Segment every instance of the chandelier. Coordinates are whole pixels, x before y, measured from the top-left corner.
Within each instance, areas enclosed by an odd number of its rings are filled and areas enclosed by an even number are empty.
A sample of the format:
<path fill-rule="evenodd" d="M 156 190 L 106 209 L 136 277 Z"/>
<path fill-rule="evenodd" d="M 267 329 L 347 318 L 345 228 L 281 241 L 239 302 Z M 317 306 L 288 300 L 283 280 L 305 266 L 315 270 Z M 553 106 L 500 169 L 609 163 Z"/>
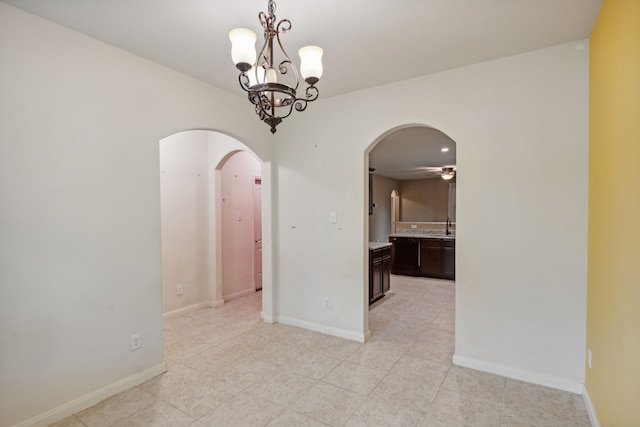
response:
<path fill-rule="evenodd" d="M 297 92 L 300 81 L 300 76 L 296 67 L 282 45 L 280 35 L 288 32 L 291 28 L 291 22 L 287 19 L 283 19 L 276 23 L 275 11 L 276 7 L 275 1 L 268 0 L 268 15 L 261 11 L 257 17 L 264 30 L 264 44 L 257 56 L 255 51 L 256 34 L 251 30 L 239 28 L 233 30 L 228 34 L 232 44 L 232 58 L 236 66 L 240 70 L 239 81 L 241 88 L 247 92 L 249 101 L 255 106 L 255 111 L 259 118 L 270 126 L 272 134 L 276 132 L 276 126 L 292 113 L 294 108 L 298 111 L 304 111 L 308 103 L 317 100 L 319 92 L 315 85 L 319 80 L 323 72 L 321 58 L 324 50 L 316 46 L 308 46 L 300 49 L 299 54 L 301 59 L 300 72 L 304 81 L 308 84 L 303 97 L 298 97 Z"/>

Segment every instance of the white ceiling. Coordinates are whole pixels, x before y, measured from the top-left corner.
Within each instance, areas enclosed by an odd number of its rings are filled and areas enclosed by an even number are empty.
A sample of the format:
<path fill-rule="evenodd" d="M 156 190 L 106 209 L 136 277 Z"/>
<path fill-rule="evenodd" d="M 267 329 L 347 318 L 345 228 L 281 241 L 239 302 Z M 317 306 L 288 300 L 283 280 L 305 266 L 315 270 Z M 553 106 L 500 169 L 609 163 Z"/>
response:
<path fill-rule="evenodd" d="M 282 42 L 294 61 L 298 62 L 297 49 L 310 43 L 324 48 L 324 74 L 318 85 L 321 99 L 496 58 L 589 38 L 602 0 L 277 0 L 276 17 L 290 19 L 293 29 L 282 37 Z M 230 58 L 229 30 L 238 27 L 247 27 L 262 35 L 257 17 L 259 12 L 268 10 L 266 0 L 4 0 L 9 4 L 210 83 L 239 96 L 245 96 L 238 84 L 238 73 Z M 379 170 L 400 168 L 400 157 L 405 158 L 404 169 L 439 165 L 410 163 L 417 157 L 408 154 L 424 148 L 425 138 L 435 138 L 434 145 L 439 155 L 440 136 L 424 128 L 417 132 L 407 131 L 399 134 L 419 144 L 418 149 L 405 142 L 405 150 L 392 149 L 396 163 L 381 165 L 382 155 L 377 161 Z"/>
<path fill-rule="evenodd" d="M 426 127 L 410 127 L 395 131 L 382 139 L 369 154 L 369 167 L 375 169 L 375 174 L 401 180 L 433 178 L 441 176 L 441 167 L 446 166 L 456 166 L 456 145 L 454 141 L 438 130 Z M 447 148 L 448 152 L 441 152 L 442 148 Z"/>

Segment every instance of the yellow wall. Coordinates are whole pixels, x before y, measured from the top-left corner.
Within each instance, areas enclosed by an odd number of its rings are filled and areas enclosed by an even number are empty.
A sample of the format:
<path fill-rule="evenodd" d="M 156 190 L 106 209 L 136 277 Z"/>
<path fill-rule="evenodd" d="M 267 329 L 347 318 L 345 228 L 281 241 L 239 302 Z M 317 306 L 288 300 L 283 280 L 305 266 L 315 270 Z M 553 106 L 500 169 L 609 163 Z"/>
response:
<path fill-rule="evenodd" d="M 640 0 L 604 0 L 590 42 L 590 100 L 589 205 L 587 345 L 592 351 L 592 368 L 586 368 L 586 387 L 595 409 L 600 424 L 604 427 L 640 426 Z"/>

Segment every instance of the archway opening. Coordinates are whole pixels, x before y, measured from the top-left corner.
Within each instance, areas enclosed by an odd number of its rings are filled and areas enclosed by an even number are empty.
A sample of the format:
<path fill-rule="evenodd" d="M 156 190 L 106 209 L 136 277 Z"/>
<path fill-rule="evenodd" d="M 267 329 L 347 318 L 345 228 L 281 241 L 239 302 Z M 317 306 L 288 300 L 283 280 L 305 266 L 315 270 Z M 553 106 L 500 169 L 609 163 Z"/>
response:
<path fill-rule="evenodd" d="M 372 248 L 378 248 L 386 243 L 390 249 L 389 265 L 377 270 L 370 267 L 365 293 L 368 297 L 366 303 L 371 307 L 381 307 L 387 296 L 394 296 L 393 282 L 417 284 L 422 280 L 430 287 L 439 287 L 451 299 L 456 297 L 445 285 L 448 280 L 454 288 L 455 282 L 456 178 L 444 179 L 443 168 L 452 168 L 457 174 L 456 155 L 456 143 L 440 130 L 422 125 L 407 125 L 390 130 L 373 142 L 366 152 L 368 168 L 370 172 L 369 188 L 371 213 L 368 217 L 367 238 L 371 264 Z M 374 335 L 376 327 L 369 324 L 369 313 L 366 309 L 365 330 Z M 446 320 L 453 329 L 453 313 Z M 376 289 L 376 282 L 381 282 L 382 293 Z M 396 299 L 394 305 L 402 299 Z"/>
<path fill-rule="evenodd" d="M 229 300 L 260 288 L 264 290 L 261 296 L 262 317 L 268 321 L 273 318 L 270 274 L 260 275 L 261 285 L 255 286 L 253 268 L 269 262 L 272 249 L 267 245 L 258 252 L 253 251 L 255 232 L 264 230 L 261 223 L 270 221 L 270 211 L 262 211 L 262 199 L 270 194 L 270 176 L 263 177 L 263 170 L 269 170 L 269 163 L 264 163 L 241 141 L 219 132 L 203 130 L 193 130 L 176 133 L 160 141 L 162 271 L 163 317 L 186 313 L 204 308 L 221 306 Z M 240 269 L 243 273 L 241 287 L 246 285 L 245 275 L 250 281 L 248 288 L 239 290 L 235 275 Z M 265 190 L 255 195 L 256 178 Z M 271 242 L 271 227 L 267 226 L 265 240 Z M 257 253 L 261 258 L 258 264 L 254 258 Z"/>

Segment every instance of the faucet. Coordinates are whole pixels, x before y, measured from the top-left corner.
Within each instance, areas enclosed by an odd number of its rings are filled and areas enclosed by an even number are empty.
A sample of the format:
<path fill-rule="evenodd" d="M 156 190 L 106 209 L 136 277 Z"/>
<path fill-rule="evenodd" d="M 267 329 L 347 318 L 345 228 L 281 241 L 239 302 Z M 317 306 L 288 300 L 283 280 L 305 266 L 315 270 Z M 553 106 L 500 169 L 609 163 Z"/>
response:
<path fill-rule="evenodd" d="M 451 219 L 449 218 L 447 218 L 446 225 L 446 235 L 448 235 L 453 234 L 450 231 L 451 223 Z"/>

